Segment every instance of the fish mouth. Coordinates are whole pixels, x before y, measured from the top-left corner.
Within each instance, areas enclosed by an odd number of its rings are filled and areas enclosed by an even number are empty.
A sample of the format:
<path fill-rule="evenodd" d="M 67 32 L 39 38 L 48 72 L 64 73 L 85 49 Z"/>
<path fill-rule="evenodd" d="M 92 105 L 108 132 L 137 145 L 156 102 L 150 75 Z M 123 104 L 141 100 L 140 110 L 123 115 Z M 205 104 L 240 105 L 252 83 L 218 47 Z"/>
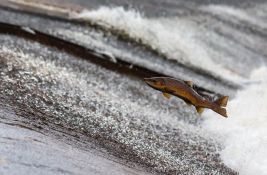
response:
<path fill-rule="evenodd" d="M 144 78 L 144 80 L 147 84 L 149 86 L 154 89 L 161 91 L 162 91 L 162 88 L 157 86 L 156 83 L 159 81 L 153 78 Z"/>
<path fill-rule="evenodd" d="M 151 78 L 144 78 L 144 81 L 150 86 L 154 88 L 155 88 L 155 82 L 157 81 Z"/>

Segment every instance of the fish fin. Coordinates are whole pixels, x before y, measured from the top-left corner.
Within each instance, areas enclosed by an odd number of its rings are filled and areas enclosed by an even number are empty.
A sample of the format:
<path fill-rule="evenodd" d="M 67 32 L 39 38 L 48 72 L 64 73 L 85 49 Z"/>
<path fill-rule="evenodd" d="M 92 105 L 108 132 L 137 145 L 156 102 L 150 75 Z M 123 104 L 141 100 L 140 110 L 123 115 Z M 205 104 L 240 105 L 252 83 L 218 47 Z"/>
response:
<path fill-rule="evenodd" d="M 192 104 L 188 102 L 184 102 L 189 106 L 193 105 Z"/>
<path fill-rule="evenodd" d="M 196 109 L 199 115 L 200 114 L 201 115 L 203 113 L 204 109 L 203 107 L 196 107 Z"/>
<path fill-rule="evenodd" d="M 222 107 L 226 107 L 227 105 L 227 104 L 229 97 L 228 96 L 224 96 L 220 98 L 215 101 L 216 104 Z"/>
<path fill-rule="evenodd" d="M 193 87 L 193 82 L 191 81 L 184 81 L 188 86 Z"/>
<path fill-rule="evenodd" d="M 227 112 L 225 108 L 221 108 L 220 107 L 216 108 L 213 108 L 212 110 L 226 118 L 228 117 Z"/>
<path fill-rule="evenodd" d="M 167 93 L 163 93 L 163 96 L 167 98 L 168 99 L 170 99 L 171 95 Z"/>
<path fill-rule="evenodd" d="M 190 101 L 188 100 L 184 100 L 185 103 L 189 106 L 191 106 L 192 105 Z"/>

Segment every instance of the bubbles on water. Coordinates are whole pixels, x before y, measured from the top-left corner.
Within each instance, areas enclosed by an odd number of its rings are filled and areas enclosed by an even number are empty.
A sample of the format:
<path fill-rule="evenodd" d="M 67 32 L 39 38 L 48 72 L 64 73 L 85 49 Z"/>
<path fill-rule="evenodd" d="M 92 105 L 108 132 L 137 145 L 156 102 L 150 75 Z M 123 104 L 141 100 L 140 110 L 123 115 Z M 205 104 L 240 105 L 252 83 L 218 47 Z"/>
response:
<path fill-rule="evenodd" d="M 257 81 L 257 83 L 252 83 L 243 89 L 239 91 L 234 99 L 231 99 L 227 107 L 229 118 L 226 119 L 215 116 L 211 113 L 207 113 L 205 117 L 208 117 L 204 123 L 205 128 L 214 133 L 214 137 L 219 137 L 224 144 L 224 148 L 220 153 L 222 158 L 226 165 L 245 175 L 254 174 L 264 175 L 267 171 L 266 167 L 267 163 L 267 109 L 266 105 L 267 99 L 267 69 L 265 66 L 254 71 L 251 76 L 251 81 L 253 82 Z"/>
<path fill-rule="evenodd" d="M 209 41 L 218 42 L 218 35 L 211 31 L 207 32 L 207 30 L 200 27 L 195 23 L 185 19 L 177 17 L 167 18 L 149 18 L 145 17 L 135 10 L 126 10 L 121 7 L 110 8 L 108 7 L 102 7 L 94 11 L 84 11 L 77 15 L 76 17 L 102 26 L 111 30 L 116 30 L 121 35 L 125 35 L 138 42 L 140 42 L 145 45 L 156 51 L 163 56 L 169 59 L 176 60 L 181 63 L 193 68 L 197 68 L 214 75 L 234 82 L 243 81 L 242 75 L 234 72 L 226 65 L 221 64 L 221 60 L 213 59 L 214 56 L 226 57 L 228 55 L 222 55 L 214 51 L 214 49 L 206 46 L 205 40 Z M 206 34 L 206 39 L 203 38 Z"/>
<path fill-rule="evenodd" d="M 56 57 L 49 57 L 52 52 L 45 57 L 34 54 L 29 54 L 22 52 L 15 51 L 12 49 L 9 48 L 5 49 L 0 49 L 0 56 L 4 58 L 4 66 L 9 62 L 13 65 L 13 70 L 11 74 L 6 75 L 17 82 L 6 82 L 6 84 L 0 84 L 5 89 L 12 89 L 14 92 L 10 95 L 16 102 L 24 106 L 25 110 L 42 112 L 41 116 L 52 122 L 61 125 L 65 123 L 74 129 L 82 130 L 91 136 L 102 141 L 105 146 L 111 150 L 114 150 L 122 156 L 130 157 L 138 162 L 152 166 L 159 171 L 179 171 L 195 173 L 209 161 L 215 168 L 219 162 L 214 162 L 213 158 L 217 156 L 214 152 L 214 148 L 217 143 L 209 140 L 202 136 L 202 130 L 194 125 L 189 123 L 190 116 L 184 114 L 183 109 L 177 110 L 179 100 L 163 101 L 163 99 L 151 97 L 154 91 L 151 91 L 139 81 L 107 70 L 84 60 L 75 59 L 65 54 L 60 54 L 60 58 Z M 161 111 L 161 106 L 165 106 L 168 112 Z M 231 171 L 226 168 L 221 167 L 220 171 Z M 16 88 L 15 84 L 21 84 L 21 88 Z M 206 162 L 202 162 L 202 156 L 206 158 Z M 179 118 L 184 115 L 187 116 L 183 119 Z M 169 104 L 173 104 L 173 106 L 166 107 Z M 197 120 L 193 114 L 192 119 Z M 206 157 L 206 152 L 211 153 Z M 39 46 L 36 48 L 43 48 Z"/>

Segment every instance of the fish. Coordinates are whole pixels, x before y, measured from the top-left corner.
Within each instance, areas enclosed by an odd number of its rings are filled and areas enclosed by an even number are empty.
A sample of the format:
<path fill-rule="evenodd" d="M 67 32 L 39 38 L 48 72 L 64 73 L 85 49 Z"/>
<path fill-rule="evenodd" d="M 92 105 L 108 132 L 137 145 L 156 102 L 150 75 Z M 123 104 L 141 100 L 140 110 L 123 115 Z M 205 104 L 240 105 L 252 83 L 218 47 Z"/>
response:
<path fill-rule="evenodd" d="M 200 114 L 204 111 L 204 107 L 210 109 L 226 118 L 228 117 L 227 112 L 225 107 L 226 107 L 228 102 L 229 96 L 223 96 L 215 100 L 213 100 L 206 98 L 202 96 L 195 90 L 193 89 L 194 85 L 192 81 L 184 81 L 169 77 L 154 77 L 150 78 L 144 78 L 144 81 L 152 88 L 162 92 L 164 96 L 168 99 L 172 96 L 175 96 L 183 100 L 186 104 L 195 106 L 196 110 Z"/>

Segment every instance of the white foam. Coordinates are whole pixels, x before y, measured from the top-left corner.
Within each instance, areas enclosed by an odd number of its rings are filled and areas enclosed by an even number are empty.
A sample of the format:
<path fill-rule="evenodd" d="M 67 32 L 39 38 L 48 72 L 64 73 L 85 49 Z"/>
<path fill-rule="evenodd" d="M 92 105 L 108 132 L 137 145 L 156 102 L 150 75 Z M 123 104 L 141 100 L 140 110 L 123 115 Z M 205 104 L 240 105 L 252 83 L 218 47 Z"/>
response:
<path fill-rule="evenodd" d="M 227 107 L 229 118 L 227 119 L 219 117 L 209 110 L 206 114 L 207 119 L 204 123 L 204 128 L 206 128 L 210 131 L 223 142 L 224 146 L 223 150 L 220 153 L 221 157 L 225 164 L 237 171 L 242 175 L 251 175 L 253 174 L 262 175 L 267 173 L 267 78 L 267 68 L 263 67 L 253 72 L 251 76 L 252 83 L 245 89 L 238 92 L 236 97 L 230 101 Z"/>
<path fill-rule="evenodd" d="M 76 16 L 74 17 L 96 23 L 109 29 L 120 31 L 128 36 L 149 46 L 163 54 L 168 58 L 177 60 L 182 63 L 200 68 L 215 75 L 236 82 L 244 80 L 240 75 L 236 74 L 230 70 L 225 65 L 223 66 L 211 58 L 215 55 L 210 54 L 212 48 L 207 48 L 200 38 L 203 34 L 203 31 L 194 23 L 187 20 L 176 17 L 168 18 L 149 18 L 145 17 L 138 12 L 133 10 L 126 10 L 121 7 L 110 8 L 108 7 L 102 7 L 97 10 L 91 11 L 84 11 Z"/>

